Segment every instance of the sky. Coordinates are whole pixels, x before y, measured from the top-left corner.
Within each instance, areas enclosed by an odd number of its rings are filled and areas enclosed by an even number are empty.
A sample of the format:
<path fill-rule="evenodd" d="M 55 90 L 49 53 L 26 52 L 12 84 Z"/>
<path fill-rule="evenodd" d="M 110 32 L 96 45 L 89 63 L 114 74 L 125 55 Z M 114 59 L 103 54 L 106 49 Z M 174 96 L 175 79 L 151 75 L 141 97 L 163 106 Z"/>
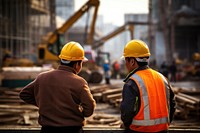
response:
<path fill-rule="evenodd" d="M 100 4 L 98 13 L 102 15 L 103 15 L 104 23 L 113 23 L 115 25 L 119 25 L 117 26 L 123 25 L 124 21 L 124 14 L 127 13 L 148 13 L 148 0 L 100 0 Z M 75 11 L 77 11 L 81 6 L 85 4 L 88 0 L 75 0 Z"/>

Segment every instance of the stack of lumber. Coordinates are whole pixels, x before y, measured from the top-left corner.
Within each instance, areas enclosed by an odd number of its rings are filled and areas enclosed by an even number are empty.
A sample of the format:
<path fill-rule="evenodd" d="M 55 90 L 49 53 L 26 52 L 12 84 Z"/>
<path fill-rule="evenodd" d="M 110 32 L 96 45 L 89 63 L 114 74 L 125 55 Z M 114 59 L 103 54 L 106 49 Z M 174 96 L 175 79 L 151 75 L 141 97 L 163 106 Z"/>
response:
<path fill-rule="evenodd" d="M 21 89 L 20 88 L 12 89 L 1 88 L 0 91 L 0 125 L 16 125 L 20 124 L 25 125 L 30 125 L 37 124 L 38 112 L 37 114 L 38 108 L 32 105 L 28 105 L 23 102 L 18 96 Z"/>
<path fill-rule="evenodd" d="M 94 98 L 96 101 L 97 102 L 99 102 L 108 103 L 117 107 L 118 107 L 120 102 L 121 102 L 122 96 L 122 89 L 121 85 L 117 84 L 113 85 L 104 85 L 106 84 L 102 85 L 104 84 L 100 85 L 91 87 L 90 86 L 91 92 L 92 93 Z"/>
<path fill-rule="evenodd" d="M 176 94 L 175 98 L 176 104 L 176 108 L 175 117 L 177 118 L 184 119 L 188 119 L 192 117 L 197 117 L 195 118 L 200 119 L 200 91 L 197 89 L 192 88 L 188 89 L 182 88 L 174 88 Z"/>
<path fill-rule="evenodd" d="M 109 89 L 108 85 L 101 84 L 99 85 L 95 86 L 97 85 L 91 86 L 90 87 L 91 93 L 92 93 L 94 98 L 96 101 L 97 102 L 101 102 L 102 100 L 102 93 L 107 90 Z"/>
<path fill-rule="evenodd" d="M 190 88 L 178 87 L 174 87 L 172 88 L 175 93 L 176 108 L 175 117 L 175 118 L 182 119 L 196 118 L 200 119 L 200 88 Z M 96 101 L 100 103 L 107 103 L 118 109 L 122 99 L 122 86 L 118 85 L 103 85 L 103 84 L 101 85 L 89 87 L 91 88 L 91 91 Z"/>
<path fill-rule="evenodd" d="M 107 90 L 102 93 L 102 101 L 110 104 L 116 106 L 114 107 L 119 107 L 119 105 L 122 99 L 122 88 L 115 88 L 113 89 Z"/>

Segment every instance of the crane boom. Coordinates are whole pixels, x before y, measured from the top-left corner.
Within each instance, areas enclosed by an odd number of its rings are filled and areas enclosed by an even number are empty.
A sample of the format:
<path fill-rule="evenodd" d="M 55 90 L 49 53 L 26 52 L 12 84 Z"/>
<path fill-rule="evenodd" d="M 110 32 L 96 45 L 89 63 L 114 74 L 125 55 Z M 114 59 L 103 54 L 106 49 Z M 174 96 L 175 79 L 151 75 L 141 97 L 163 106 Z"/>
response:
<path fill-rule="evenodd" d="M 129 30 L 130 32 L 131 39 L 133 39 L 133 34 L 134 26 L 130 24 L 126 24 L 116 29 L 112 32 L 98 40 L 99 41 L 94 42 L 93 47 L 92 45 L 93 49 L 95 49 L 101 46 L 108 40 L 114 37 L 124 31 Z"/>
<path fill-rule="evenodd" d="M 134 37 L 134 25 L 147 25 L 150 23 L 146 22 L 136 22 L 130 21 L 126 23 L 122 26 L 116 29 L 112 32 L 103 37 L 97 41 L 95 42 L 94 43 L 92 47 L 94 49 L 95 49 L 101 46 L 108 40 L 114 37 L 122 32 L 127 30 L 130 31 L 130 38 L 133 39 Z"/>
<path fill-rule="evenodd" d="M 91 24 L 91 28 L 89 34 L 90 38 L 89 36 L 89 43 L 87 44 L 91 44 L 93 40 L 93 35 L 95 31 L 95 26 L 98 10 L 99 4 L 99 0 L 90 0 L 84 4 L 79 10 L 64 23 L 63 26 L 62 26 L 58 29 L 58 33 L 61 34 L 65 33 L 80 17 L 92 7 L 94 7 L 95 8 L 92 21 Z"/>

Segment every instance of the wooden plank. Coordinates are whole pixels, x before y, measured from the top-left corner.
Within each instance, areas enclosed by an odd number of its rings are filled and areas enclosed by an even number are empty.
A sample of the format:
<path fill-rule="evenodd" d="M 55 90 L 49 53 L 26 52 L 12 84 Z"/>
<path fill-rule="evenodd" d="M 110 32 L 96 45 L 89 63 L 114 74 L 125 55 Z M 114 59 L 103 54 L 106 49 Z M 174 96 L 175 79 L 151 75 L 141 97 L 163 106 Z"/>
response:
<path fill-rule="evenodd" d="M 3 102 L 3 104 L 8 103 L 23 103 L 25 102 L 20 99 L 0 99 L 0 103 L 2 104 Z"/>
<path fill-rule="evenodd" d="M 121 94 L 122 92 L 122 88 L 118 88 L 116 89 L 111 89 L 107 90 L 102 93 L 102 100 L 105 102 L 109 101 L 108 100 L 107 96 L 108 98 L 108 95 L 117 94 Z"/>
<path fill-rule="evenodd" d="M 200 103 L 200 99 L 193 96 L 188 95 L 183 93 L 178 93 L 178 95 L 189 99 L 194 101 Z"/>
<path fill-rule="evenodd" d="M 180 102 L 189 103 L 195 105 L 197 104 L 197 102 L 182 96 L 178 95 L 177 94 L 175 98 L 176 100 L 176 101 Z"/>
<path fill-rule="evenodd" d="M 101 91 L 101 93 L 106 90 L 110 88 L 106 85 L 100 85 L 102 86 L 90 87 L 90 89 L 92 94 L 96 93 L 100 93 Z"/>
<path fill-rule="evenodd" d="M 12 109 L 10 108 L 15 109 L 29 110 L 38 110 L 38 107 L 37 107 L 33 105 L 27 105 L 29 104 L 25 105 L 7 105 L 9 104 L 5 105 L 0 104 L 0 109 Z"/>
<path fill-rule="evenodd" d="M 8 123 L 16 121 L 17 121 L 21 118 L 18 116 L 15 117 L 3 118 L 0 119 L 0 123 Z"/>
<path fill-rule="evenodd" d="M 94 96 L 93 97 L 97 103 L 101 102 L 102 100 L 102 93 L 96 93 L 92 95 Z"/>
<path fill-rule="evenodd" d="M 107 97 L 107 101 L 113 100 L 114 99 L 118 99 L 122 97 L 122 94 L 120 93 L 116 94 L 108 95 Z"/>

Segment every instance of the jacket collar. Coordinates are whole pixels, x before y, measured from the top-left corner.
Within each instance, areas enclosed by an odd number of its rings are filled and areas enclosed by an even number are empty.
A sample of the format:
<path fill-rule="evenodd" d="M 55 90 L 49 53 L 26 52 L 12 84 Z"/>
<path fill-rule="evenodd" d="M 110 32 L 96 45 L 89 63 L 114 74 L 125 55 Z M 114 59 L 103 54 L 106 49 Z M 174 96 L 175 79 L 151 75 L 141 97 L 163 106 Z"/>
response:
<path fill-rule="evenodd" d="M 59 65 L 57 69 L 60 70 L 62 70 L 74 73 L 74 74 L 78 74 L 77 73 L 74 68 L 67 66 L 63 65 Z"/>
<path fill-rule="evenodd" d="M 123 81 L 124 82 L 126 82 L 129 78 L 131 76 L 135 73 L 140 70 L 148 69 L 150 67 L 147 65 L 144 66 L 136 68 L 129 73 Z"/>

